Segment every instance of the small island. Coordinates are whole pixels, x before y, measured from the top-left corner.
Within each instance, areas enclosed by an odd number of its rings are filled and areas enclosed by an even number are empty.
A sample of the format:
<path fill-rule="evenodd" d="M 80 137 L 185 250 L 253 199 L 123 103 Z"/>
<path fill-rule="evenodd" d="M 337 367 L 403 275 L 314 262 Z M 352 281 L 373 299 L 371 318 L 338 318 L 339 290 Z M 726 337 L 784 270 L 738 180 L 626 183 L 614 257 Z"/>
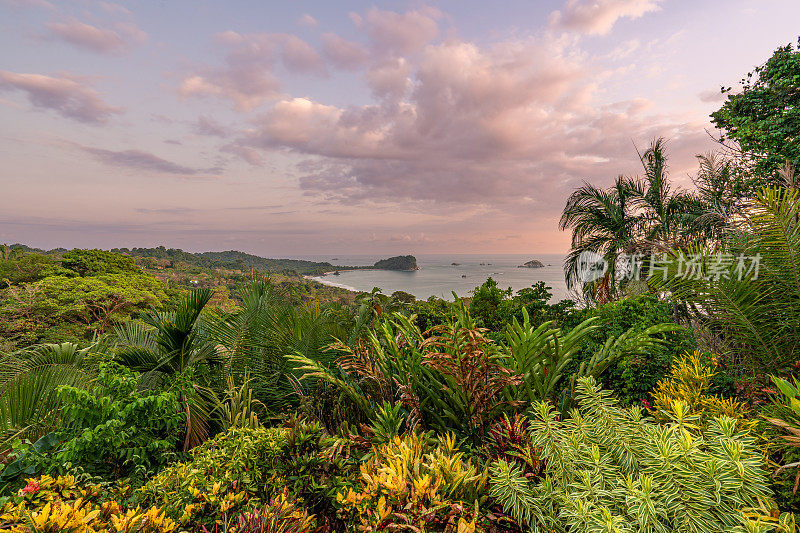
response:
<path fill-rule="evenodd" d="M 519 268 L 542 268 L 545 266 L 541 261 L 535 260 L 531 260 L 518 267 Z"/>
<path fill-rule="evenodd" d="M 378 260 L 372 268 L 385 270 L 406 271 L 414 271 L 419 270 L 416 259 L 413 255 L 407 255 L 403 256 L 397 256 L 386 259 Z"/>

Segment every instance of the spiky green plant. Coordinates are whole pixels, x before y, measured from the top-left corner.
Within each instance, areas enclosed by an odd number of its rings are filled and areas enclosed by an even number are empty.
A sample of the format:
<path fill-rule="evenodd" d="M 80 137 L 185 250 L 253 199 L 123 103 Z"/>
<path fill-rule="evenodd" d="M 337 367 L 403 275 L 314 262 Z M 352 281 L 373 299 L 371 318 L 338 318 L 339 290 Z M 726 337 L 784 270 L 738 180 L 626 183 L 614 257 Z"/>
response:
<path fill-rule="evenodd" d="M 644 353 L 663 342 L 662 334 L 683 329 L 675 324 L 658 324 L 641 331 L 632 328 L 615 337 L 609 337 L 600 349 L 580 365 L 578 372 L 570 376 L 565 375 L 565 368 L 598 328 L 597 317 L 586 319 L 565 334 L 551 322 L 546 322 L 537 327 L 531 325 L 527 312 L 523 309 L 523 322 L 519 323 L 515 318 L 506 330 L 505 347 L 500 353 L 502 364 L 523 378 L 521 384 L 507 386 L 505 393 L 508 400 L 523 400 L 526 406 L 545 399 L 555 399 L 560 388 L 566 388 L 567 395 L 562 399 L 566 409 L 572 404 L 571 395 L 577 378 L 585 376 L 599 377 L 613 364 L 621 358 Z"/>
<path fill-rule="evenodd" d="M 655 288 L 672 293 L 678 300 L 685 302 L 694 320 L 718 337 L 727 349 L 728 360 L 758 374 L 779 372 L 800 359 L 800 240 L 800 191 L 794 188 L 769 187 L 760 191 L 751 203 L 739 230 L 731 232 L 723 243 L 725 249 L 695 248 L 682 255 L 679 251 L 671 252 L 667 270 L 649 280 Z M 692 258 L 691 271 L 687 265 L 688 258 Z"/>
<path fill-rule="evenodd" d="M 240 383 L 237 384 L 232 374 L 227 375 L 227 387 L 223 394 L 223 398 L 217 400 L 217 405 L 213 414 L 224 432 L 233 427 L 245 427 L 254 429 L 262 426 L 258 414 L 264 408 L 263 404 L 258 400 L 253 398 L 253 392 L 250 386 L 252 380 L 250 374 L 246 371 Z"/>
<path fill-rule="evenodd" d="M 371 434 L 370 440 L 373 446 L 378 446 L 386 443 L 392 440 L 396 437 L 402 434 L 407 425 L 408 418 L 408 414 L 403 407 L 402 403 L 398 402 L 394 404 L 385 401 L 377 410 L 374 418 L 369 427 Z"/>
<path fill-rule="evenodd" d="M 639 407 L 621 409 L 608 391 L 602 391 L 592 378 L 581 378 L 578 383 L 579 407 L 565 420 L 560 420 L 552 406 L 544 402 L 536 405 L 531 425 L 534 444 L 539 447 L 546 466 L 544 479 L 531 482 L 507 463 L 498 461 L 491 465 L 491 493 L 518 522 L 532 531 L 664 532 L 693 533 L 728 531 L 745 523 L 741 508 L 758 506 L 759 498 L 769 495 L 763 460 L 752 436 L 740 429 L 738 421 L 725 417 L 714 418 L 704 436 L 688 420 L 660 425 L 642 417 Z"/>
<path fill-rule="evenodd" d="M 140 315 L 141 323 L 129 322 L 115 327 L 114 337 L 116 341 L 115 359 L 125 366 L 142 373 L 145 380 L 153 385 L 173 386 L 181 389 L 181 402 L 186 411 L 186 432 L 184 440 L 184 450 L 194 447 L 208 438 L 210 412 L 213 408 L 214 396 L 208 386 L 213 385 L 213 376 L 218 373 L 222 361 L 215 343 L 205 330 L 201 314 L 213 295 L 210 289 L 196 289 L 186 296 L 174 312 L 162 312 L 154 310 Z"/>
<path fill-rule="evenodd" d="M 242 300 L 241 306 L 232 313 L 215 315 L 208 322 L 206 329 L 220 348 L 225 360 L 224 372 L 240 379 L 246 371 L 253 377 L 252 387 L 255 397 L 262 401 L 269 412 L 284 411 L 296 406 L 298 396 L 314 392 L 303 389 L 297 379 L 293 366 L 285 355 L 298 353 L 326 364 L 332 357 L 325 349 L 334 339 L 348 334 L 349 324 L 342 322 L 335 306 L 323 306 L 311 304 L 293 305 L 290 300 L 290 296 L 274 284 L 269 277 L 255 275 L 238 287 L 238 292 Z"/>
<path fill-rule="evenodd" d="M 82 348 L 72 343 L 40 345 L 6 354 L 0 358 L 0 443 L 19 437 L 35 439 L 58 426 L 58 404 L 57 391 L 60 386 L 86 387 L 96 375 L 102 347 L 98 343 Z"/>

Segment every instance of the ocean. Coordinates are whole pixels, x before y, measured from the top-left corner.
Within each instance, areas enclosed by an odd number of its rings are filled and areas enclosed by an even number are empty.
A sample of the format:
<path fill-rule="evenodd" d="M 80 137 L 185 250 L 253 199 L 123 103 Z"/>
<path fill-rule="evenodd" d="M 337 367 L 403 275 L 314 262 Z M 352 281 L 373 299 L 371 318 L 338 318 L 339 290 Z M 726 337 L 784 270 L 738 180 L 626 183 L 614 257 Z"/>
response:
<path fill-rule="evenodd" d="M 563 276 L 563 254 L 519 255 L 515 254 L 499 255 L 484 254 L 480 255 L 447 254 L 443 255 L 416 255 L 419 270 L 411 272 L 372 270 L 343 271 L 338 275 L 313 276 L 312 278 L 324 284 L 359 291 L 369 291 L 378 286 L 387 295 L 399 290 L 412 294 L 420 300 L 435 296 L 452 301 L 452 291 L 459 296 L 469 296 L 474 289 L 491 277 L 497 281 L 501 289 L 511 288 L 514 292 L 529 287 L 538 281 L 543 281 L 550 287 L 553 295 L 551 303 L 570 297 Z M 338 266 L 365 266 L 387 257 L 374 255 L 339 255 L 335 256 L 307 256 L 298 258 L 316 261 L 326 261 Z M 541 261 L 546 267 L 535 269 L 517 267 L 533 259 Z"/>

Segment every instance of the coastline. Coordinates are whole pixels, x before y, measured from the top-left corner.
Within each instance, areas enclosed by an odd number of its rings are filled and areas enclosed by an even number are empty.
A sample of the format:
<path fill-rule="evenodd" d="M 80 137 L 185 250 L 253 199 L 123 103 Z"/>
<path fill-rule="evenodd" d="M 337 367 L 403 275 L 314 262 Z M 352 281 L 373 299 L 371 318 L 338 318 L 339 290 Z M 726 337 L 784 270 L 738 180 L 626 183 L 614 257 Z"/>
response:
<path fill-rule="evenodd" d="M 370 267 L 363 268 L 354 268 L 340 269 L 328 271 L 322 274 L 310 275 L 303 275 L 302 277 L 309 280 L 315 281 L 324 285 L 340 288 L 356 293 L 361 293 L 366 291 L 359 290 L 351 286 L 336 282 L 329 279 L 328 276 L 332 275 L 336 272 L 371 271 L 383 271 L 406 272 L 415 272 L 420 270 L 419 268 L 412 270 L 398 270 L 382 269 Z"/>
<path fill-rule="evenodd" d="M 302 277 L 305 279 L 317 282 L 323 285 L 334 287 L 346 290 L 357 294 L 363 292 L 351 286 L 343 284 L 328 280 L 328 274 L 331 274 L 337 271 L 331 271 L 323 274 L 313 275 L 303 275 Z M 347 270 L 340 270 L 337 272 L 347 271 L 351 271 L 360 270 L 362 269 L 349 269 Z"/>

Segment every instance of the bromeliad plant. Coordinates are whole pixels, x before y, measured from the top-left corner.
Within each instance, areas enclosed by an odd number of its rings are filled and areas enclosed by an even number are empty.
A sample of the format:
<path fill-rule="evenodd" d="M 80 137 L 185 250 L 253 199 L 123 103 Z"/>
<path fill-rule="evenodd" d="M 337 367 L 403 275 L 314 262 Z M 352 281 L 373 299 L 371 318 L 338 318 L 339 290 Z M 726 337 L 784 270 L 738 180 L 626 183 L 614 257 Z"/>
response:
<path fill-rule="evenodd" d="M 741 508 L 759 506 L 759 499 L 769 495 L 763 460 L 752 436 L 742 430 L 739 421 L 723 416 L 711 420 L 704 435 L 696 428 L 697 417 L 687 416 L 662 426 L 642 418 L 639 407 L 619 408 L 608 392 L 601 390 L 592 378 L 582 378 L 578 383 L 579 408 L 572 411 L 570 418 L 560 421 L 551 405 L 543 402 L 536 405 L 532 422 L 532 437 L 546 464 L 544 477 L 536 482 L 522 476 L 519 467 L 500 459 L 491 465 L 491 493 L 521 525 L 535 531 L 659 532 L 698 533 L 728 531 L 746 524 Z"/>

